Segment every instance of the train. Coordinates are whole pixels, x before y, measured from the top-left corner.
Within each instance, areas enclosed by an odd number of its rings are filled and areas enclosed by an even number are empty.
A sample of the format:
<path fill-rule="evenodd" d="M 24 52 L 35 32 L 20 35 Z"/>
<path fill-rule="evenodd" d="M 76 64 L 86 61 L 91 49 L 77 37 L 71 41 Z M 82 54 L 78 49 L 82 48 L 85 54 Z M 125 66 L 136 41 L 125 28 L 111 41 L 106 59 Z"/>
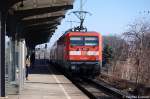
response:
<path fill-rule="evenodd" d="M 53 45 L 50 50 L 50 62 L 59 65 L 64 70 L 68 73 L 75 75 L 90 76 L 94 77 L 100 74 L 101 69 L 102 65 L 102 36 L 100 33 L 96 32 L 92 32 L 74 31 L 68 31 L 57 40 Z"/>

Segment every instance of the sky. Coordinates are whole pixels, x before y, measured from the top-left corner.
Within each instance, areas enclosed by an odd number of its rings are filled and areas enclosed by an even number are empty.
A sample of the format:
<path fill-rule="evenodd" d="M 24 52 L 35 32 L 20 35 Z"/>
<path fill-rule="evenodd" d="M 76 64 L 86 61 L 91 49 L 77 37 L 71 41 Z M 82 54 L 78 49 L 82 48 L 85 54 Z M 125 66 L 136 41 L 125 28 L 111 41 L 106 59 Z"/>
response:
<path fill-rule="evenodd" d="M 86 11 L 90 12 L 92 15 L 87 15 L 84 25 L 85 26 L 87 27 L 89 31 L 95 31 L 100 33 L 103 35 L 119 35 L 124 32 L 127 31 L 127 26 L 135 21 L 135 19 L 136 19 L 142 16 L 150 16 L 150 14 L 149 14 L 145 12 L 150 11 L 150 0 L 83 0 L 83 9 Z M 62 20 L 61 25 L 59 25 L 57 30 L 55 32 L 49 43 L 50 46 L 68 29 L 71 27 L 71 23 L 67 21 L 74 21 L 76 22 L 72 23 L 72 27 L 77 26 L 77 25 L 79 21 L 75 16 L 76 15 L 70 14 L 73 11 L 75 11 L 79 10 L 80 6 L 80 0 L 75 0 L 74 4 L 74 8 L 66 13 L 66 17 Z M 70 15 L 68 15 L 69 13 Z"/>

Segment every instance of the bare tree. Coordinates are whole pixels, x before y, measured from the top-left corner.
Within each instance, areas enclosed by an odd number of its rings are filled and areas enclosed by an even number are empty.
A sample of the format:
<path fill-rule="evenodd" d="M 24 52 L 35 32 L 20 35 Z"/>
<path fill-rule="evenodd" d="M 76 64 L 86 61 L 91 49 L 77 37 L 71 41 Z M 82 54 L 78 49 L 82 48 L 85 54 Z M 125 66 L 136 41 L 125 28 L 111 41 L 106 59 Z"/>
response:
<path fill-rule="evenodd" d="M 108 36 L 106 37 L 105 35 L 103 42 L 104 40 L 104 45 L 109 44 L 112 48 L 113 52 L 112 59 L 112 61 L 108 64 L 111 65 L 111 68 L 109 68 L 109 73 L 110 73 L 115 76 L 117 77 L 121 77 L 122 76 L 122 72 L 120 68 L 123 68 L 118 64 L 122 64 L 127 58 L 128 45 L 124 39 L 123 40 L 122 36 Z"/>
<path fill-rule="evenodd" d="M 150 23 L 142 20 L 142 21 L 137 22 L 129 26 L 129 31 L 125 33 L 124 34 L 124 35 L 128 41 L 129 45 L 130 45 L 130 49 L 129 52 L 130 50 L 129 58 L 132 59 L 133 64 L 132 65 L 134 70 L 132 70 L 133 72 L 134 78 L 133 80 L 135 80 L 137 88 L 140 82 L 141 83 L 148 83 L 150 82 L 148 78 L 149 78 L 150 74 L 150 55 L 149 57 L 150 53 Z"/>
<path fill-rule="evenodd" d="M 138 86 L 138 83 L 150 83 L 149 77 L 150 75 L 150 22 L 141 20 L 138 21 L 130 25 L 128 31 L 123 34 L 123 35 L 119 37 L 119 36 L 104 37 L 104 44 L 108 44 L 107 43 L 112 46 L 113 52 L 113 58 L 111 64 L 111 73 L 116 76 L 119 77 L 130 80 L 135 81 L 137 84 Z"/>

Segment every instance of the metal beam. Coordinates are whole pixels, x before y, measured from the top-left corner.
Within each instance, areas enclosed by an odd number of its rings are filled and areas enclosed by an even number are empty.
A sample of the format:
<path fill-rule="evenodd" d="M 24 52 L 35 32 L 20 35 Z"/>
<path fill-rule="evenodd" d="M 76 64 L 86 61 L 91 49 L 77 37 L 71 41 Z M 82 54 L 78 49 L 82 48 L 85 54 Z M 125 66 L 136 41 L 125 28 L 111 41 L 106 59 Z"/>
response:
<path fill-rule="evenodd" d="M 5 97 L 5 22 L 4 19 L 5 21 L 4 17 L 4 13 L 0 12 L 0 97 Z"/>
<path fill-rule="evenodd" d="M 54 20 L 52 21 L 47 21 L 35 23 L 25 24 L 24 22 L 24 25 L 28 27 L 33 26 L 42 25 L 43 24 L 47 24 L 60 23 L 60 20 Z"/>
<path fill-rule="evenodd" d="M 60 25 L 60 22 L 54 22 L 56 23 L 51 23 L 47 24 L 49 23 L 43 24 L 41 24 L 29 26 L 25 27 L 25 29 L 30 28 L 30 29 L 35 28 L 33 29 L 38 28 L 36 29 L 40 28 L 51 27 L 51 26 Z"/>
<path fill-rule="evenodd" d="M 71 9 L 73 8 L 73 5 L 63 5 L 61 6 L 54 6 L 50 7 L 36 8 L 31 9 L 27 10 L 22 10 L 16 11 L 14 12 L 16 16 L 17 16 L 21 18 L 23 18 L 36 15 L 40 15 L 46 13 L 50 13 L 59 11 L 63 10 L 61 11 Z"/>
<path fill-rule="evenodd" d="M 33 27 L 24 29 L 28 32 L 29 31 L 39 31 L 46 30 L 57 29 L 56 25 L 52 25 L 54 26 L 46 27 L 42 27 L 37 28 L 35 27 L 36 28 Z"/>
<path fill-rule="evenodd" d="M 45 29 L 47 28 L 43 29 L 45 28 L 41 29 L 33 30 L 28 31 L 30 32 L 33 33 L 31 32 L 35 33 L 33 32 L 37 33 L 36 32 L 49 31 L 56 30 L 56 27 L 54 28 Z"/>
<path fill-rule="evenodd" d="M 6 2 L 7 6 L 8 9 L 12 7 L 13 5 L 22 1 L 26 1 L 24 0 L 10 0 L 12 1 L 8 0 L 2 0 Z M 31 0 L 30 0 L 31 2 L 33 1 Z M 70 2 L 69 0 L 67 1 Z"/>
<path fill-rule="evenodd" d="M 37 18 L 26 20 L 21 21 L 26 24 L 32 24 L 45 22 L 50 21 L 56 20 L 60 18 L 65 18 L 65 15 L 61 15 L 57 16 L 53 16 L 41 18 Z"/>
<path fill-rule="evenodd" d="M 56 30 L 46 30 L 42 31 L 36 32 L 37 34 L 40 33 L 40 34 L 49 33 L 50 34 Z"/>
<path fill-rule="evenodd" d="M 61 20 L 56 19 L 52 20 L 44 21 L 46 20 L 40 20 L 36 22 L 34 21 L 30 22 L 26 22 L 22 23 L 26 26 L 29 26 L 38 25 L 46 23 L 54 23 L 55 21 L 55 23 L 60 21 Z"/>

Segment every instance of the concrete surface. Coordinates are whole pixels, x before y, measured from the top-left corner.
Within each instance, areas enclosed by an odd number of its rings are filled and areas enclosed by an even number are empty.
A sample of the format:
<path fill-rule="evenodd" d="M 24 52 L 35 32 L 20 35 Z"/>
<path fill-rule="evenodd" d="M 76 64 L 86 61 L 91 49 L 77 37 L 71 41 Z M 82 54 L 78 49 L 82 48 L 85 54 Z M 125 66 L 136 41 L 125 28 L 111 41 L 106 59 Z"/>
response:
<path fill-rule="evenodd" d="M 59 73 L 55 70 L 50 66 L 45 66 L 45 68 L 50 72 L 46 74 L 43 73 L 39 74 L 34 73 L 29 75 L 29 80 L 25 82 L 25 86 L 23 90 L 20 94 L 21 95 L 8 95 L 8 99 L 90 99 L 74 85 L 65 77 L 61 74 Z M 33 67 L 37 69 L 38 69 L 38 65 L 37 67 Z M 51 68 L 47 68 L 49 67 Z"/>

